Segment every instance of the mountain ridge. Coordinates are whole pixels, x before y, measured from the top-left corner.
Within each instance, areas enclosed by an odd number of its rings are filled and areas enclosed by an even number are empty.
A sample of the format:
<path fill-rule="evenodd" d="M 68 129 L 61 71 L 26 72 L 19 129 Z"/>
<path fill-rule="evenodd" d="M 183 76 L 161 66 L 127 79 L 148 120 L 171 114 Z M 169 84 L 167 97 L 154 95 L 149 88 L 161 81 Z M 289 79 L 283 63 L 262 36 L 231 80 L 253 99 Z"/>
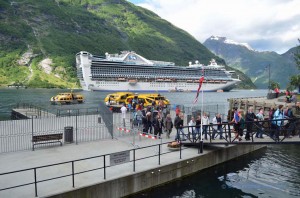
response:
<path fill-rule="evenodd" d="M 260 52 L 254 49 L 250 49 L 242 45 L 234 45 L 229 43 L 225 43 L 226 37 L 222 37 L 222 39 L 218 39 L 214 36 L 210 36 L 203 44 L 214 53 L 224 59 L 228 65 L 232 67 L 240 70 L 250 77 L 256 86 L 260 88 L 267 88 L 269 79 L 268 72 L 267 72 L 269 65 L 271 70 L 270 80 L 274 81 L 279 83 L 282 88 L 286 88 L 288 85 L 290 76 L 298 72 L 296 64 L 293 58 L 292 53 L 288 51 L 282 55 L 272 51 L 266 51 Z"/>
<path fill-rule="evenodd" d="M 178 65 L 188 65 L 189 61 L 199 60 L 202 64 L 207 64 L 213 57 L 220 64 L 225 64 L 224 60 L 216 56 L 187 32 L 176 27 L 149 10 L 136 6 L 124 0 L 61 0 L 49 1 L 17 0 L 11 3 L 4 0 L 0 0 L 0 43 L 0 84 L 7 84 L 15 82 L 24 83 L 32 87 L 72 87 L 77 83 L 75 63 L 75 54 L 80 51 L 87 51 L 93 54 L 101 55 L 107 52 L 114 53 L 125 50 L 135 51 L 148 59 L 174 62 Z M 41 65 L 41 61 L 48 58 L 52 60 L 48 68 L 49 73 L 44 72 L 45 66 Z"/>

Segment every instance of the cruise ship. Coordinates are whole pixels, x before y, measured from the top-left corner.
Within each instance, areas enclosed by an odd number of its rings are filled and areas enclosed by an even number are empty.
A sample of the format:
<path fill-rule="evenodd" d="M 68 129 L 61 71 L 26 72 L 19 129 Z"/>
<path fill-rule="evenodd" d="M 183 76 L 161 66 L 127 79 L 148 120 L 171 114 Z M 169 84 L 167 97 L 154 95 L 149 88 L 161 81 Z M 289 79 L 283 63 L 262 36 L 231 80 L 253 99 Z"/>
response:
<path fill-rule="evenodd" d="M 177 66 L 172 62 L 149 60 L 138 54 L 133 51 L 123 51 L 119 54 L 111 54 L 107 53 L 103 56 L 94 55 L 85 51 L 82 51 L 76 54 L 76 59 L 77 75 L 83 90 L 98 91 L 121 91 L 144 92 L 168 92 L 183 91 L 181 92 L 197 91 L 200 77 L 204 74 L 204 79 L 201 90 L 214 92 L 215 91 L 228 91 L 234 88 L 241 80 L 232 78 L 232 72 L 226 71 L 224 66 L 217 64 L 215 60 L 210 61 L 209 65 L 200 64 L 197 60 L 195 63 L 190 62 L 188 66 Z"/>

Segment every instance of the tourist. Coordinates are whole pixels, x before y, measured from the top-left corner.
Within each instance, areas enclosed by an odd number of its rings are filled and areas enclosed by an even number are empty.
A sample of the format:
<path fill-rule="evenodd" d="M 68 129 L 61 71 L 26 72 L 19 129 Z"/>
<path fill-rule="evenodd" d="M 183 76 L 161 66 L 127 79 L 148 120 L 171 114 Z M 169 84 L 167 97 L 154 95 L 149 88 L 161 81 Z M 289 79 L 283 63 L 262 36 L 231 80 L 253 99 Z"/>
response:
<path fill-rule="evenodd" d="M 223 138 L 222 133 L 223 135 L 222 121 L 220 113 L 217 113 L 215 117 L 213 118 L 212 123 L 214 124 L 213 129 L 212 139 L 215 139 L 215 133 L 219 131 L 220 132 L 219 139 L 222 139 Z"/>
<path fill-rule="evenodd" d="M 276 98 L 278 98 L 280 92 L 278 87 L 277 86 L 274 90 L 275 94 L 276 94 Z"/>
<path fill-rule="evenodd" d="M 290 101 L 291 95 L 288 89 L 287 89 L 285 93 L 286 98 L 286 102 L 289 103 Z"/>
<path fill-rule="evenodd" d="M 292 103 L 295 103 L 296 106 L 297 101 L 297 97 L 295 93 L 293 93 L 290 99 L 291 104 Z"/>
<path fill-rule="evenodd" d="M 133 116 L 134 123 L 133 121 L 134 125 L 134 126 L 138 126 L 140 129 L 141 124 L 142 126 L 142 121 L 143 115 L 141 110 L 139 109 L 135 112 L 134 113 L 134 118 Z"/>
<path fill-rule="evenodd" d="M 197 134 L 199 138 L 200 129 L 201 121 L 201 117 L 202 116 L 198 115 L 195 122 L 195 133 L 196 131 L 195 135 L 196 137 L 196 133 Z"/>
<path fill-rule="evenodd" d="M 188 124 L 189 127 L 188 128 L 189 138 L 190 136 L 191 133 L 194 140 L 195 138 L 195 127 L 196 123 L 194 118 L 192 115 L 190 122 Z"/>
<path fill-rule="evenodd" d="M 258 130 L 256 134 L 256 138 L 263 138 L 263 122 L 257 122 L 257 126 Z M 264 121 L 264 112 L 263 108 L 260 108 L 258 113 L 256 115 L 258 121 Z"/>
<path fill-rule="evenodd" d="M 208 127 L 210 123 L 209 118 L 205 112 L 204 112 L 202 117 L 201 119 L 203 131 L 204 137 L 206 141 L 207 139 L 207 133 Z"/>
<path fill-rule="evenodd" d="M 179 115 L 181 111 L 179 105 L 178 107 L 177 105 L 175 111 L 177 117 Z"/>
<path fill-rule="evenodd" d="M 284 111 L 284 118 L 286 119 L 283 124 L 284 126 L 287 130 L 287 135 L 286 133 L 285 137 L 290 138 L 291 138 L 293 134 L 294 136 L 294 132 L 296 128 L 296 119 L 295 121 L 292 109 L 292 105 L 290 104 L 289 103 L 286 107 L 286 109 Z"/>
<path fill-rule="evenodd" d="M 212 135 L 212 140 L 216 139 L 215 138 L 215 134 L 217 133 L 217 113 L 214 118 L 212 120 L 212 128 L 213 132 Z"/>
<path fill-rule="evenodd" d="M 299 112 L 300 108 L 300 102 L 297 102 L 296 105 L 296 110 L 298 110 Z"/>
<path fill-rule="evenodd" d="M 240 133 L 240 125 L 241 115 L 236 107 L 235 109 L 234 107 L 234 115 L 232 121 L 234 124 L 233 128 L 235 135 L 234 141 L 235 140 L 239 140 L 239 141 L 243 140 L 239 137 Z"/>
<path fill-rule="evenodd" d="M 171 114 L 167 114 L 164 124 L 166 132 L 166 136 L 169 140 L 170 136 L 171 131 L 172 133 L 173 123 L 171 118 Z"/>
<path fill-rule="evenodd" d="M 162 119 L 160 115 L 161 114 L 157 114 L 153 121 L 154 132 L 154 136 L 157 137 L 157 134 L 159 138 L 161 138 L 162 130 L 164 126 Z"/>
<path fill-rule="evenodd" d="M 142 118 L 143 128 L 143 133 L 147 133 L 148 134 L 149 132 L 152 133 L 152 125 L 151 112 L 147 112 L 145 117 Z"/>
<path fill-rule="evenodd" d="M 246 124 L 247 132 L 246 130 L 245 140 L 248 140 L 246 141 L 250 140 L 250 133 L 252 133 L 253 124 L 254 124 L 253 122 L 257 120 L 257 118 L 255 114 L 254 113 L 253 107 L 249 107 L 248 110 L 247 114 L 246 112 L 246 117 L 245 122 L 246 120 Z"/>
<path fill-rule="evenodd" d="M 239 123 L 239 136 L 242 137 L 243 136 L 243 132 L 245 128 L 245 123 L 244 112 L 240 110 L 239 113 L 240 120 Z M 243 140 L 241 138 L 240 137 L 239 141 Z"/>
<path fill-rule="evenodd" d="M 180 140 L 180 133 L 183 133 L 183 127 L 182 129 L 183 125 L 183 119 L 184 117 L 182 113 L 181 113 L 175 117 L 174 124 L 177 131 L 176 131 L 177 133 L 175 139 L 175 140 L 179 142 Z"/>
<path fill-rule="evenodd" d="M 277 141 L 279 140 L 280 131 L 282 130 L 283 120 L 281 119 L 284 119 L 283 106 L 284 105 L 279 105 L 278 108 L 273 115 L 272 125 L 272 129 L 270 135 L 271 138 Z"/>
<path fill-rule="evenodd" d="M 122 114 L 123 123 L 123 127 L 126 127 L 125 122 L 127 109 L 125 103 L 123 103 L 123 105 L 120 110 Z"/>
<path fill-rule="evenodd" d="M 272 120 L 273 118 L 273 114 L 274 114 L 276 110 L 274 105 L 272 106 L 271 107 L 269 111 L 269 120 Z"/>
<path fill-rule="evenodd" d="M 229 122 L 233 120 L 235 110 L 238 108 L 234 107 L 233 108 L 228 110 L 227 118 L 227 122 Z"/>

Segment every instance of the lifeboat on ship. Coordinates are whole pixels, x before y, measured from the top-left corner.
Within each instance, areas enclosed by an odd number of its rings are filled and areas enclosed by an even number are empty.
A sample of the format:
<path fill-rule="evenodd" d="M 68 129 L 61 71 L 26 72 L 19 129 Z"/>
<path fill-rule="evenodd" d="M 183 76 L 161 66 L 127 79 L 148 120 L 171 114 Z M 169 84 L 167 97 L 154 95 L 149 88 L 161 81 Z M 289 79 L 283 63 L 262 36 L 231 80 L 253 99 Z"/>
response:
<path fill-rule="evenodd" d="M 134 85 L 138 82 L 137 81 L 136 79 L 129 79 L 128 82 L 129 84 Z"/>

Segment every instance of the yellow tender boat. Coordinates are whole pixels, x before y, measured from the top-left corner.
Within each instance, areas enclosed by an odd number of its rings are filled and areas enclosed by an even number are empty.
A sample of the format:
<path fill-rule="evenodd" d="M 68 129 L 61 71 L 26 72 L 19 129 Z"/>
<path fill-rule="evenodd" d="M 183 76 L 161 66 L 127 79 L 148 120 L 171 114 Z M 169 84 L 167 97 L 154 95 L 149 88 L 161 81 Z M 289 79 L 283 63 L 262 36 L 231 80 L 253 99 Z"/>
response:
<path fill-rule="evenodd" d="M 116 92 L 114 93 L 108 94 L 104 100 L 104 102 L 108 105 L 120 105 L 124 103 L 127 98 L 127 97 L 132 96 L 135 94 L 131 92 Z"/>
<path fill-rule="evenodd" d="M 159 105 L 159 102 L 162 101 L 165 107 L 169 106 L 170 105 L 170 101 L 165 97 L 159 94 L 153 93 L 151 93 L 147 94 L 136 94 L 133 96 L 128 96 L 125 102 L 127 105 L 130 101 L 137 100 L 139 104 L 139 102 L 141 102 L 143 103 L 145 107 L 150 106 L 151 106 L 153 101 L 155 101 L 156 105 Z"/>
<path fill-rule="evenodd" d="M 71 92 L 67 92 L 65 93 L 59 93 L 58 95 L 51 97 L 50 101 L 52 105 L 53 104 L 72 104 L 83 103 L 84 101 L 84 96 L 80 94 Z"/>

